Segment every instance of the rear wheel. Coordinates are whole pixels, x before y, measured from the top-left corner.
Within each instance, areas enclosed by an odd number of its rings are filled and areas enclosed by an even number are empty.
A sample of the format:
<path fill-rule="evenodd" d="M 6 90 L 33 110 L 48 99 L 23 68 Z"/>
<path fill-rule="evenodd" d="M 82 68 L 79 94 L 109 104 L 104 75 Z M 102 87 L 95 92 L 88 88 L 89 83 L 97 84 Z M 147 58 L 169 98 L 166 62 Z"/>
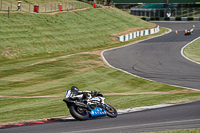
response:
<path fill-rule="evenodd" d="M 107 104 L 105 108 L 106 111 L 108 116 L 113 118 L 117 117 L 118 114 L 117 113 L 116 109 L 110 105 Z"/>
<path fill-rule="evenodd" d="M 89 114 L 87 110 L 83 108 L 76 106 L 70 106 L 69 109 L 71 114 L 75 119 L 83 121 L 81 120 L 87 120 L 89 118 Z"/>

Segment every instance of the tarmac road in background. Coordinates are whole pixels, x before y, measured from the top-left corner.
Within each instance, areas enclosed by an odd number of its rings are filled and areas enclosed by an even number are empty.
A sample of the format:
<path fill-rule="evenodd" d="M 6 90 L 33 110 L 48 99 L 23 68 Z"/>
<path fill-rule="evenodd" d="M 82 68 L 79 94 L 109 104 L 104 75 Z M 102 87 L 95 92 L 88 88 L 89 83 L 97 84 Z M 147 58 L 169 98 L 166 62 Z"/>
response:
<path fill-rule="evenodd" d="M 200 65 L 190 61 L 185 58 L 181 55 L 181 49 L 187 44 L 200 36 L 200 22 L 155 22 L 162 27 L 167 27 L 173 30 L 172 32 L 166 35 L 160 37 L 154 38 L 134 44 L 128 46 L 110 50 L 104 52 L 103 55 L 108 63 L 112 66 L 130 73 L 134 75 L 159 82 L 185 87 L 196 89 L 200 89 Z M 187 36 L 184 35 L 185 29 L 191 29 L 195 24 L 194 34 Z M 176 29 L 178 32 L 178 34 L 175 34 Z"/>

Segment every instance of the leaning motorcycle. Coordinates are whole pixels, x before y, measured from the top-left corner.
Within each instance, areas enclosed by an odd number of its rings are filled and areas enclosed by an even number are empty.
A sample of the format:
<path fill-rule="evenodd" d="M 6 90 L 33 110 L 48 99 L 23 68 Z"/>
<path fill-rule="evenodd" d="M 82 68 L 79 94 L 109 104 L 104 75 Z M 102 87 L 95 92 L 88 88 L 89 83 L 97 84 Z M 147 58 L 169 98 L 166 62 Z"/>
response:
<path fill-rule="evenodd" d="M 85 120 L 98 117 L 104 116 L 108 116 L 114 118 L 118 116 L 116 109 L 110 105 L 104 102 L 105 99 L 102 94 L 101 94 L 96 91 L 79 91 L 78 87 L 74 86 L 72 86 L 71 89 L 66 91 L 65 99 L 62 100 L 66 103 L 68 108 L 69 108 L 70 113 L 75 119 L 80 120 Z"/>

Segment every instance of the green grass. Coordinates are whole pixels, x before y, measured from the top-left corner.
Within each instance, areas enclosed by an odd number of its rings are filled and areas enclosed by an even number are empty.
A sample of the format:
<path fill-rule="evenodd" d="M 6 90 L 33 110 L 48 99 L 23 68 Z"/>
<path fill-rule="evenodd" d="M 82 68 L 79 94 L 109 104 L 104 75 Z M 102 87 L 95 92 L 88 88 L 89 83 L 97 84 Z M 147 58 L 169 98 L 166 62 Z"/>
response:
<path fill-rule="evenodd" d="M 23 57 L 33 55 L 60 52 L 75 52 L 83 50 L 88 50 L 101 47 L 108 45 L 113 42 L 112 37 L 110 34 L 120 32 L 126 30 L 130 27 L 141 27 L 139 26 L 148 27 L 149 23 L 146 22 L 131 16 L 122 12 L 120 14 L 118 11 L 106 9 L 89 9 L 84 11 L 61 13 L 54 15 L 37 14 L 23 13 L 16 13 L 12 14 L 10 19 L 7 18 L 7 14 L 0 14 L 0 40 L 1 38 L 0 47 L 0 60 L 10 58 Z"/>
<path fill-rule="evenodd" d="M 49 118 L 49 116 L 53 117 L 66 115 L 69 114 L 67 109 L 67 105 L 66 107 L 63 101 L 62 103 L 62 98 L 27 98 L 29 99 L 21 98 L 1 98 L 0 100 L 1 108 L 0 112 L 1 116 L 1 122 L 9 122 L 23 120 L 40 119 Z"/>
<path fill-rule="evenodd" d="M 184 55 L 192 60 L 193 60 L 200 63 L 200 52 L 199 54 L 200 48 L 200 39 L 199 39 L 194 42 L 188 45 L 184 50 Z"/>
<path fill-rule="evenodd" d="M 116 108 L 119 109 L 124 108 L 137 107 L 144 106 L 148 106 L 160 104 L 176 104 L 186 102 L 192 100 L 198 99 L 200 94 L 200 93 L 188 93 L 186 94 L 141 94 L 121 96 L 106 96 L 108 103 L 112 105 Z"/>
<path fill-rule="evenodd" d="M 105 93 L 155 92 L 163 92 L 176 90 L 181 91 L 185 88 L 176 87 L 139 78 L 130 75 L 109 67 L 104 63 L 99 54 L 83 53 L 79 52 L 100 50 L 120 46 L 131 42 L 141 40 L 138 38 L 122 43 L 113 39 L 112 34 L 127 30 L 128 28 L 145 27 L 150 26 L 150 23 L 141 20 L 119 10 L 103 9 L 89 9 L 84 11 L 61 13 L 54 15 L 19 13 L 12 14 L 10 19 L 7 18 L 7 14 L 0 13 L 0 62 L 0 96 L 5 96 L 0 98 L 0 124 L 16 121 L 19 121 L 58 117 L 69 115 L 69 112 L 65 104 L 62 100 L 67 89 L 74 85 L 78 86 L 82 90 L 96 90 Z M 120 96 L 106 96 L 106 101 L 118 109 L 131 107 L 151 105 L 166 103 L 180 103 L 199 99 L 200 93 L 195 93 L 165 94 L 147 94 Z M 48 97 L 34 98 L 33 96 L 52 96 Z M 161 28 L 161 32 L 156 34 L 164 33 L 165 29 Z M 150 36 L 144 36 L 140 39 L 144 39 Z M 7 96 L 19 96 L 17 97 L 5 97 Z M 30 98 L 22 98 L 28 96 Z"/>
<path fill-rule="evenodd" d="M 27 60 L 32 63 L 38 61 L 38 58 L 34 58 L 9 60 L 12 65 L 5 64 L 5 66 L 1 64 L 0 91 L 0 96 L 18 96 L 18 98 L 7 97 L 1 98 L 0 107 L 1 107 L 0 114 L 0 122 L 3 123 L 26 120 L 49 118 L 65 116 L 70 115 L 68 110 L 65 104 L 62 100 L 64 97 L 66 90 L 70 89 L 71 86 L 76 85 L 82 90 L 95 90 L 100 91 L 103 93 L 126 93 L 135 92 L 133 93 L 142 92 L 161 92 L 177 90 L 185 90 L 185 89 L 151 81 L 135 77 L 109 67 L 104 64 L 99 55 L 91 54 L 77 54 L 65 58 L 61 58 L 53 61 L 42 62 L 38 64 L 30 66 L 30 64 L 26 64 Z M 180 93 L 170 94 L 144 94 L 120 96 L 106 96 L 106 102 L 118 109 L 159 104 L 170 103 L 175 104 L 199 99 L 200 93 L 194 93 Z M 55 96 L 53 97 L 34 98 L 30 96 Z M 31 98 L 21 98 L 24 96 L 28 96 Z"/>
<path fill-rule="evenodd" d="M 196 129 L 190 129 L 176 130 L 165 131 L 151 132 L 147 132 L 150 133 L 200 133 L 200 128 Z"/>
<path fill-rule="evenodd" d="M 0 123 L 4 123 L 25 120 L 31 120 L 53 118 L 57 118 L 65 116 L 70 116 L 69 111 L 66 105 L 62 100 L 64 98 L 64 94 L 63 97 L 47 98 L 1 98 L 0 100 L 0 104 L 1 108 L 0 113 L 1 122 Z M 105 96 L 106 100 L 106 102 L 114 106 L 116 109 L 133 107 L 146 106 L 155 104 L 172 103 L 177 103 L 176 101 L 183 99 L 184 99 L 185 95 L 186 97 L 190 96 L 190 100 L 194 100 L 193 97 L 199 97 L 200 93 L 194 93 L 192 94 L 175 94 L 171 95 L 167 94 L 153 95 L 147 94 L 149 95 L 138 95 L 116 96 Z M 170 99 L 171 102 L 170 102 L 165 99 Z"/>

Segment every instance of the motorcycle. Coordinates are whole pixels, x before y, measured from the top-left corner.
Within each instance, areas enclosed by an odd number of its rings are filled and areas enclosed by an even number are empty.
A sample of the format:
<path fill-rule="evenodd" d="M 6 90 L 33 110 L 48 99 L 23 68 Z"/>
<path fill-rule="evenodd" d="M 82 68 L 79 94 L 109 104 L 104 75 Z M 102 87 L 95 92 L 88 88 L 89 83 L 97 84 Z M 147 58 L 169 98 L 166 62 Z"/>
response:
<path fill-rule="evenodd" d="M 67 90 L 65 95 L 65 99 L 63 99 L 69 109 L 71 115 L 76 119 L 81 121 L 93 118 L 95 118 L 103 116 L 108 116 L 112 118 L 114 118 L 118 116 L 116 109 L 110 105 L 104 102 L 105 99 L 102 94 L 99 93 L 101 92 L 93 91 L 79 91 L 78 87 L 72 85 L 71 90 Z"/>
<path fill-rule="evenodd" d="M 193 33 L 193 27 L 192 29 L 185 32 L 185 36 L 188 35 L 194 34 Z"/>

